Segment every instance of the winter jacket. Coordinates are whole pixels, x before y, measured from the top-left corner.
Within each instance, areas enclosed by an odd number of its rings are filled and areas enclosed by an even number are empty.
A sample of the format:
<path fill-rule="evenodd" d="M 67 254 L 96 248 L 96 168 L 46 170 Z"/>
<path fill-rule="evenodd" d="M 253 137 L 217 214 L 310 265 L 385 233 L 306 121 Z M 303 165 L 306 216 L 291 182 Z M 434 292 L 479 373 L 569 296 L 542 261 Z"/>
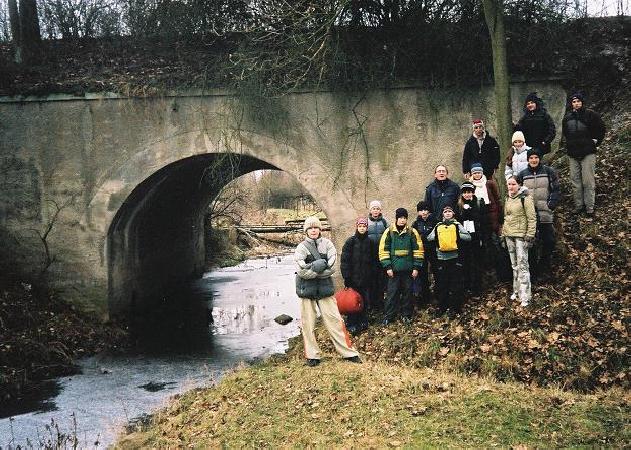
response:
<path fill-rule="evenodd" d="M 539 222 L 544 223 L 553 223 L 553 212 L 560 200 L 560 186 L 557 173 L 553 168 L 540 163 L 536 168 L 529 167 L 522 171 L 518 176 L 522 181 L 523 186 L 527 187 L 533 198 Z"/>
<path fill-rule="evenodd" d="M 416 229 L 406 226 L 399 232 L 395 224 L 392 226 L 384 232 L 380 240 L 379 247 L 379 259 L 382 265 L 385 270 L 391 269 L 395 272 L 404 272 L 422 268 L 424 256 L 424 250 L 422 240 Z"/>
<path fill-rule="evenodd" d="M 377 246 L 378 246 L 380 240 L 383 233 L 388 227 L 388 223 L 381 213 L 378 218 L 374 219 L 372 216 L 368 215 L 368 228 L 367 233 L 372 242 Z"/>
<path fill-rule="evenodd" d="M 498 234 L 499 232 L 501 209 L 499 190 L 497 183 L 492 179 L 487 179 L 483 176 L 482 180 L 486 180 L 487 195 L 491 203 L 487 204 L 480 198 L 480 205 L 482 217 L 481 222 L 485 236 L 490 236 L 491 231 Z M 476 187 L 476 193 L 478 189 L 477 181 L 471 177 L 469 181 L 473 183 Z"/>
<path fill-rule="evenodd" d="M 531 148 L 527 145 L 523 145 L 518 151 L 513 145 L 511 148 L 512 156 L 510 165 L 508 164 L 505 165 L 505 178 L 507 179 L 512 176 L 516 176 L 522 171 L 528 167 L 528 160 L 527 151 Z"/>
<path fill-rule="evenodd" d="M 502 230 L 502 235 L 507 237 L 524 238 L 534 238 L 536 233 L 536 213 L 533 199 L 528 192 L 528 188 L 522 186 L 516 195 L 511 197 L 510 194 L 506 199 L 504 209 L 504 222 Z"/>
<path fill-rule="evenodd" d="M 294 255 L 294 260 L 298 267 L 296 283 L 296 288 L 298 296 L 302 298 L 318 299 L 330 296 L 334 294 L 334 287 L 331 277 L 333 273 L 333 269 L 337 256 L 336 250 L 332 242 L 328 238 L 321 237 L 315 240 L 307 238 L 297 246 Z M 313 270 L 315 259 L 308 247 L 309 243 L 315 246 L 321 258 L 326 261 L 326 268 L 320 272 Z"/>
<path fill-rule="evenodd" d="M 427 238 L 431 242 L 436 242 L 436 252 L 438 260 L 448 260 L 458 258 L 458 250 L 446 251 L 440 250 L 440 243 L 441 227 L 450 226 L 455 226 L 456 228 L 457 241 L 471 241 L 471 236 L 464 228 L 461 224 L 454 220 L 444 220 L 437 224 Z"/>
<path fill-rule="evenodd" d="M 361 289 L 368 287 L 374 274 L 373 266 L 373 262 L 377 257 L 377 247 L 370 239 L 366 233 L 362 235 L 356 232 L 355 234 L 347 239 L 342 249 L 340 265 L 341 273 L 346 286 Z"/>
<path fill-rule="evenodd" d="M 604 123 L 598 114 L 589 109 L 582 108 L 576 111 L 571 111 L 564 116 L 562 123 L 562 133 L 565 140 L 568 157 L 569 156 L 576 159 L 581 159 L 585 156 L 596 152 L 596 147 L 601 143 L 604 138 L 606 129 Z M 593 140 L 596 140 L 595 144 Z"/>
<path fill-rule="evenodd" d="M 522 131 L 525 138 L 526 144 L 532 148 L 540 149 L 542 156 L 550 152 L 550 145 L 556 135 L 556 128 L 554 122 L 551 117 L 541 105 L 540 101 L 535 101 L 537 108 L 533 111 L 528 111 L 525 107 L 523 116 L 519 119 L 518 123 L 514 126 L 514 131 Z"/>
<path fill-rule="evenodd" d="M 425 200 L 429 205 L 431 214 L 432 212 L 435 217 L 441 217 L 443 208 L 448 205 L 455 209 L 458 198 L 460 194 L 460 186 L 449 179 L 442 180 L 440 181 L 436 179 L 426 187 L 425 196 Z"/>
<path fill-rule="evenodd" d="M 477 162 L 481 164 L 485 175 L 489 178 L 491 178 L 495 169 L 499 168 L 500 158 L 500 150 L 499 145 L 495 139 L 486 133 L 482 146 L 479 146 L 477 138 L 472 135 L 467 141 L 464 148 L 462 162 L 462 173 L 469 173 L 473 164 Z"/>
<path fill-rule="evenodd" d="M 478 241 L 480 239 L 482 216 L 482 212 L 479 201 L 474 194 L 471 201 L 466 201 L 462 198 L 462 202 L 459 200 L 456 211 L 456 218 L 464 227 L 465 221 L 469 221 L 473 222 L 475 232 L 470 232 L 472 240 Z"/>

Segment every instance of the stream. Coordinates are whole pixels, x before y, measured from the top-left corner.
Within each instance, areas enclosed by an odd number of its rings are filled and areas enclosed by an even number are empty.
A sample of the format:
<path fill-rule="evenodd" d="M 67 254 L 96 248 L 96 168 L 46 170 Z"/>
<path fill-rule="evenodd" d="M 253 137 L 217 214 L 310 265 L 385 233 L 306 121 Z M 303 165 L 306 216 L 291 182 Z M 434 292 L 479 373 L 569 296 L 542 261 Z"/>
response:
<path fill-rule="evenodd" d="M 112 444 L 125 426 L 146 420 L 153 411 L 167 404 L 170 397 L 197 387 L 213 386 L 225 373 L 243 362 L 251 362 L 286 350 L 288 339 L 299 334 L 299 321 L 300 309 L 294 286 L 294 264 L 291 254 L 245 261 L 237 266 L 209 272 L 191 284 L 182 295 L 189 296 L 197 307 L 187 311 L 196 315 L 190 323 L 199 323 L 200 316 L 204 316 L 202 331 L 177 335 L 177 346 L 158 346 L 150 351 L 124 356 L 98 355 L 78 361 L 82 374 L 50 380 L 41 386 L 45 397 L 20 406 L 9 414 L 5 412 L 0 420 L 0 448 L 32 445 L 36 447 L 60 441 L 57 432 L 78 437 L 80 448 L 104 447 Z M 273 318 L 284 313 L 295 319 L 283 327 L 276 323 Z"/>

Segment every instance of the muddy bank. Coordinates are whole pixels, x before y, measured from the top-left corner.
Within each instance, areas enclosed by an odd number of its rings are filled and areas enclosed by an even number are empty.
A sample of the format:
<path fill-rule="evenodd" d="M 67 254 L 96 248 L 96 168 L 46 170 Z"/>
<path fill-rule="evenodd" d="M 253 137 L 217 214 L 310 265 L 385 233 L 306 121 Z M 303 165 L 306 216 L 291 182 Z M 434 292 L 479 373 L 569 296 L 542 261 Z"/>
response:
<path fill-rule="evenodd" d="M 9 409 L 32 396 L 42 388 L 42 381 L 54 377 L 76 373 L 77 369 L 74 361 L 82 357 L 104 351 L 118 352 L 128 347 L 128 334 L 125 330 L 111 324 L 105 324 L 96 318 L 80 311 L 75 307 L 67 303 L 55 293 L 45 288 L 15 278 L 11 280 L 0 279 L 0 402 Z"/>

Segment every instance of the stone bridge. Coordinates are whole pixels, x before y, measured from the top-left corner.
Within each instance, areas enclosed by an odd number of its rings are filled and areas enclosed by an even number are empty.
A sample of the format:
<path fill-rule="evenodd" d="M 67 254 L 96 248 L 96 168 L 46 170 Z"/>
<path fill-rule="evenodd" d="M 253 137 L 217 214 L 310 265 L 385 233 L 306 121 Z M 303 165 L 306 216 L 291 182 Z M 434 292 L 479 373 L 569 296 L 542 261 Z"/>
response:
<path fill-rule="evenodd" d="M 16 258 L 33 268 L 48 264 L 47 273 L 58 287 L 63 287 L 67 296 L 83 298 L 88 303 L 108 305 L 111 316 L 121 316 L 133 309 L 150 307 L 169 285 L 201 274 L 204 269 L 204 211 L 226 182 L 257 169 L 279 169 L 293 175 L 310 193 L 328 216 L 337 248 L 352 231 L 356 216 L 366 213 L 367 202 L 375 198 L 382 199 L 386 217 L 392 217 L 394 209 L 402 205 L 413 212 L 437 164 L 447 164 L 455 181 L 461 181 L 460 164 L 462 148 L 471 131 L 471 118 L 483 117 L 494 135 L 494 104 L 491 86 L 465 90 L 428 90 L 411 87 L 371 91 L 355 95 L 320 91 L 300 92 L 275 100 L 250 99 L 222 91 L 180 93 L 161 97 L 131 98 L 111 94 L 59 95 L 0 98 L 0 224 L 11 231 Z M 519 117 L 523 97 L 534 89 L 545 99 L 558 125 L 564 111 L 565 93 L 556 81 L 513 84 L 513 117 Z M 52 225 L 46 241 L 51 252 L 47 262 L 40 237 Z"/>

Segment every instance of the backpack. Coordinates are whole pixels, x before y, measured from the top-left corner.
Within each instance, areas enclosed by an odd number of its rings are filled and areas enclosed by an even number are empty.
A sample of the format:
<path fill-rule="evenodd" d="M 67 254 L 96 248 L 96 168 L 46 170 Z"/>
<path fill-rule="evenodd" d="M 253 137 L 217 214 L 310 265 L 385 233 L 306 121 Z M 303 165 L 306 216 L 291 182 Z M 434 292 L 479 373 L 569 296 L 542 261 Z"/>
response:
<path fill-rule="evenodd" d="M 454 223 L 448 225 L 441 223 L 436 226 L 436 233 L 437 247 L 439 251 L 448 252 L 458 250 L 458 226 Z"/>

